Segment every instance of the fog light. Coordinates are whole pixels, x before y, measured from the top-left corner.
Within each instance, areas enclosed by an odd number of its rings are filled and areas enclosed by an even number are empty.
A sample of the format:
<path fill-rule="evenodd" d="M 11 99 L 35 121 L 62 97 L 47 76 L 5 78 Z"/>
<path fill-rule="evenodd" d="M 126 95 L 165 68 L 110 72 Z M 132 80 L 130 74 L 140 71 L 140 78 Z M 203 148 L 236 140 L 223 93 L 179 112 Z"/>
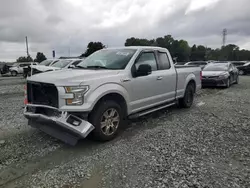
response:
<path fill-rule="evenodd" d="M 66 122 L 74 126 L 79 126 L 82 122 L 83 121 L 79 118 L 75 116 L 70 115 L 67 120 Z"/>

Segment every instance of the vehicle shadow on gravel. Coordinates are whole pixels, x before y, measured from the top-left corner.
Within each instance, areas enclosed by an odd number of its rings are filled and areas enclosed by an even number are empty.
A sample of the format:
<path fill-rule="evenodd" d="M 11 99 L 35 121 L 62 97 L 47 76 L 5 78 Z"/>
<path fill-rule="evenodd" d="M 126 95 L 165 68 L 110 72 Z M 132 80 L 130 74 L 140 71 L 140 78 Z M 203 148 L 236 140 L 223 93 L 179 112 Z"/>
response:
<path fill-rule="evenodd" d="M 112 145 L 121 140 L 128 140 L 140 133 L 141 131 L 154 128 L 158 125 L 151 124 L 147 124 L 148 122 L 152 122 L 161 120 L 162 118 L 166 118 L 167 115 L 169 119 L 171 122 L 171 113 L 177 111 L 184 110 L 184 111 L 188 109 L 181 109 L 176 105 L 171 107 L 157 111 L 139 118 L 131 120 L 126 120 L 126 122 L 124 126 L 120 128 L 120 131 L 116 138 L 112 140 L 107 142 L 103 142 L 95 141 L 90 137 L 80 140 L 78 142 L 75 146 L 71 146 L 66 144 L 64 144 L 64 148 L 71 151 L 79 151 L 83 154 L 87 150 L 89 153 L 89 149 L 94 149 L 101 148 L 104 144 L 106 148 L 108 145 Z"/>

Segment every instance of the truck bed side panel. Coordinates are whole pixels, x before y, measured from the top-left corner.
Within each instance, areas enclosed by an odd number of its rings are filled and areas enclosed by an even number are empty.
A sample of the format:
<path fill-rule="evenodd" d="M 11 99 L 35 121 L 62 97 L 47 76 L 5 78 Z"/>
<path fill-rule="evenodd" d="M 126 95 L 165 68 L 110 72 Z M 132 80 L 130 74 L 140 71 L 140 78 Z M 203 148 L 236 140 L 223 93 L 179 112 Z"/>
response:
<path fill-rule="evenodd" d="M 185 90 L 188 83 L 192 80 L 194 80 L 196 85 L 196 91 L 201 88 L 200 71 L 202 70 L 198 67 L 188 67 L 184 66 L 186 67 L 177 67 L 178 80 L 177 83 L 177 98 L 180 98 L 184 96 Z"/>

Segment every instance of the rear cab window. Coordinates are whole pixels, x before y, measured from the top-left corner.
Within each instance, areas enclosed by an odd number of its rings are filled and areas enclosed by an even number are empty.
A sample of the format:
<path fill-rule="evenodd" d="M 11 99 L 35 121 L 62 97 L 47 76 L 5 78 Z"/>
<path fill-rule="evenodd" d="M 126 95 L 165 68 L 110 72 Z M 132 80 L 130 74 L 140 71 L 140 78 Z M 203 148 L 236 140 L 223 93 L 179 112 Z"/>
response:
<path fill-rule="evenodd" d="M 160 70 L 164 70 L 172 68 L 171 67 L 171 65 L 169 59 L 168 54 L 165 52 L 158 51 L 157 54 L 159 60 Z"/>

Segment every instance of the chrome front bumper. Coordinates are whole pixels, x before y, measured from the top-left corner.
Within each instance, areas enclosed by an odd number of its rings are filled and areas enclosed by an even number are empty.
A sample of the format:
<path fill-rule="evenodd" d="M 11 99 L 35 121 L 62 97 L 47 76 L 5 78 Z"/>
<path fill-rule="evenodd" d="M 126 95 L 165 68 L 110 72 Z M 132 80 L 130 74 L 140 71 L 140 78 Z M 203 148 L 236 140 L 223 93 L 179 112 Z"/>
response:
<path fill-rule="evenodd" d="M 61 112 L 56 108 L 48 106 L 40 105 L 29 104 L 25 107 L 24 112 L 24 116 L 29 120 L 29 124 L 33 127 L 37 128 L 45 132 L 50 135 L 59 139 L 65 142 L 73 145 L 76 144 L 79 139 L 87 137 L 87 136 L 94 128 L 94 126 L 90 123 L 89 122 L 67 112 Z M 57 114 L 52 116 L 48 116 L 44 114 L 36 112 L 36 108 L 53 110 L 58 113 Z M 67 140 L 72 140 L 72 138 L 77 139 L 71 143 Z M 70 134 L 71 138 L 69 139 L 65 137 L 69 136 Z"/>

